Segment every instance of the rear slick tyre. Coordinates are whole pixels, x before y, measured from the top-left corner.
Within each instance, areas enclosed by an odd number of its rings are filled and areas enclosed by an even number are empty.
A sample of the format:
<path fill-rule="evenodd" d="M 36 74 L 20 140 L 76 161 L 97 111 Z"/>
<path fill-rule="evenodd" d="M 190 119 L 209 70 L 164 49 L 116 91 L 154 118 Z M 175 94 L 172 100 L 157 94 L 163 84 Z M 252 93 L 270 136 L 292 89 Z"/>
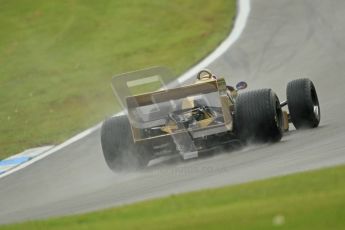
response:
<path fill-rule="evenodd" d="M 283 116 L 279 100 L 275 93 L 270 89 L 261 89 L 247 92 L 240 94 L 239 95 L 236 100 L 235 111 L 235 131 L 237 135 L 244 143 L 253 142 L 259 142 L 263 143 L 268 142 L 276 142 L 281 140 L 283 131 Z"/>
<path fill-rule="evenodd" d="M 140 144 L 134 143 L 129 122 L 127 116 L 118 116 L 116 117 L 112 117 L 104 121 L 101 130 L 101 143 L 104 157 L 107 164 L 109 168 L 116 172 L 130 171 L 134 171 L 146 167 L 151 158 L 148 150 L 144 144 Z"/>

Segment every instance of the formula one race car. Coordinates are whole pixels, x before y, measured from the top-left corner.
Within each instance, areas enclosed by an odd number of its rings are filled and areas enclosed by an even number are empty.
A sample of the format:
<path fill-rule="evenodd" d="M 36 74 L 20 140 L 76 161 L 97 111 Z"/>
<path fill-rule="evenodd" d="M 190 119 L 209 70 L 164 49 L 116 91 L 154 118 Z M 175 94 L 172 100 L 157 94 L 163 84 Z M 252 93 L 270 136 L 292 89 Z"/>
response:
<path fill-rule="evenodd" d="M 113 88 L 125 110 L 125 115 L 115 116 L 108 119 L 103 123 L 101 133 L 101 143 L 105 159 L 109 167 L 115 171 L 131 170 L 145 167 L 151 159 L 161 156 L 175 154 L 180 154 L 183 159 L 198 158 L 198 154 L 219 148 L 241 143 L 245 144 L 249 142 L 277 142 L 282 138 L 283 132 L 289 130 L 289 123 L 292 122 L 296 129 L 318 127 L 320 120 L 320 108 L 316 91 L 313 82 L 308 79 L 299 79 L 289 82 L 287 86 L 287 100 L 281 103 L 272 89 L 262 89 L 249 91 L 238 94 L 238 91 L 247 87 L 247 83 L 243 82 L 238 83 L 236 87 L 228 86 L 223 78 L 217 78 L 209 70 L 203 70 L 198 73 L 195 83 L 167 89 L 163 86 L 153 92 L 145 93 L 137 92 L 144 89 L 154 82 L 160 82 L 160 77 L 165 70 L 160 67 L 134 72 L 113 78 Z M 281 110 L 287 104 L 289 113 Z"/>

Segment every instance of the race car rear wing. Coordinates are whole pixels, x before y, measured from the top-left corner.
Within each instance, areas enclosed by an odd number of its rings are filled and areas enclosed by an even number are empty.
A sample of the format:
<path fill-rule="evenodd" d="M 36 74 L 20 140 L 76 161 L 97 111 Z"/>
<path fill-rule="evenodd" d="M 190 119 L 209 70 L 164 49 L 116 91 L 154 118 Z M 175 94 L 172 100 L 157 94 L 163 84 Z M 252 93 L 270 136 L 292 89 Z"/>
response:
<path fill-rule="evenodd" d="M 171 112 L 181 110 L 181 105 L 184 100 L 190 97 L 203 97 L 207 99 L 208 105 L 217 107 L 222 109 L 224 120 L 223 126 L 229 125 L 232 120 L 229 111 L 229 106 L 226 99 L 226 85 L 224 79 L 211 79 L 189 85 L 181 86 L 172 86 L 175 88 L 167 89 L 172 78 L 170 73 L 167 69 L 160 67 L 154 67 L 154 68 L 138 71 L 120 75 L 113 78 L 113 88 L 116 95 L 128 116 L 132 128 L 134 140 L 142 140 L 140 130 L 165 125 L 167 121 L 168 116 Z M 149 92 L 142 92 L 144 90 Z"/>
<path fill-rule="evenodd" d="M 170 89 L 157 91 L 156 92 L 126 97 L 126 101 L 127 107 L 129 109 L 142 106 L 169 101 L 170 100 L 175 100 L 195 95 L 216 92 L 218 91 L 218 84 L 217 80 L 213 80 L 205 83 L 202 83 L 184 86 L 179 88 Z"/>

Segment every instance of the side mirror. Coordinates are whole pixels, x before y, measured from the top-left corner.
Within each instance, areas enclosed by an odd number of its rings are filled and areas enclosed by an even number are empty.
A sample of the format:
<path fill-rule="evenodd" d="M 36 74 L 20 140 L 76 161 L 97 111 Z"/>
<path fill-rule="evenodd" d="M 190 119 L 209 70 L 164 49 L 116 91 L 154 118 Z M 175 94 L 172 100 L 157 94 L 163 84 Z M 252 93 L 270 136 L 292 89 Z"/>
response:
<path fill-rule="evenodd" d="M 247 83 L 243 81 L 239 82 L 236 84 L 236 89 L 238 90 L 242 90 L 246 88 L 247 88 Z"/>

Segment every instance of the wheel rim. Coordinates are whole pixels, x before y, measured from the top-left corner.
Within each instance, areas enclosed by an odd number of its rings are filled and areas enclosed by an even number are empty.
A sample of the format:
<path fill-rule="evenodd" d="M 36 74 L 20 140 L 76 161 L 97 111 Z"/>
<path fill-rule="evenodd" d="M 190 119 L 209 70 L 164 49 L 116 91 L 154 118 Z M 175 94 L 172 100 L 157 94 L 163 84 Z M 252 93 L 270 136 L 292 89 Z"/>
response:
<path fill-rule="evenodd" d="M 318 105 L 314 105 L 314 106 L 313 110 L 316 117 L 319 118 L 319 106 Z"/>
<path fill-rule="evenodd" d="M 311 93 L 313 104 L 313 112 L 317 120 L 321 119 L 320 118 L 320 110 L 319 103 L 315 88 L 313 86 Z"/>

